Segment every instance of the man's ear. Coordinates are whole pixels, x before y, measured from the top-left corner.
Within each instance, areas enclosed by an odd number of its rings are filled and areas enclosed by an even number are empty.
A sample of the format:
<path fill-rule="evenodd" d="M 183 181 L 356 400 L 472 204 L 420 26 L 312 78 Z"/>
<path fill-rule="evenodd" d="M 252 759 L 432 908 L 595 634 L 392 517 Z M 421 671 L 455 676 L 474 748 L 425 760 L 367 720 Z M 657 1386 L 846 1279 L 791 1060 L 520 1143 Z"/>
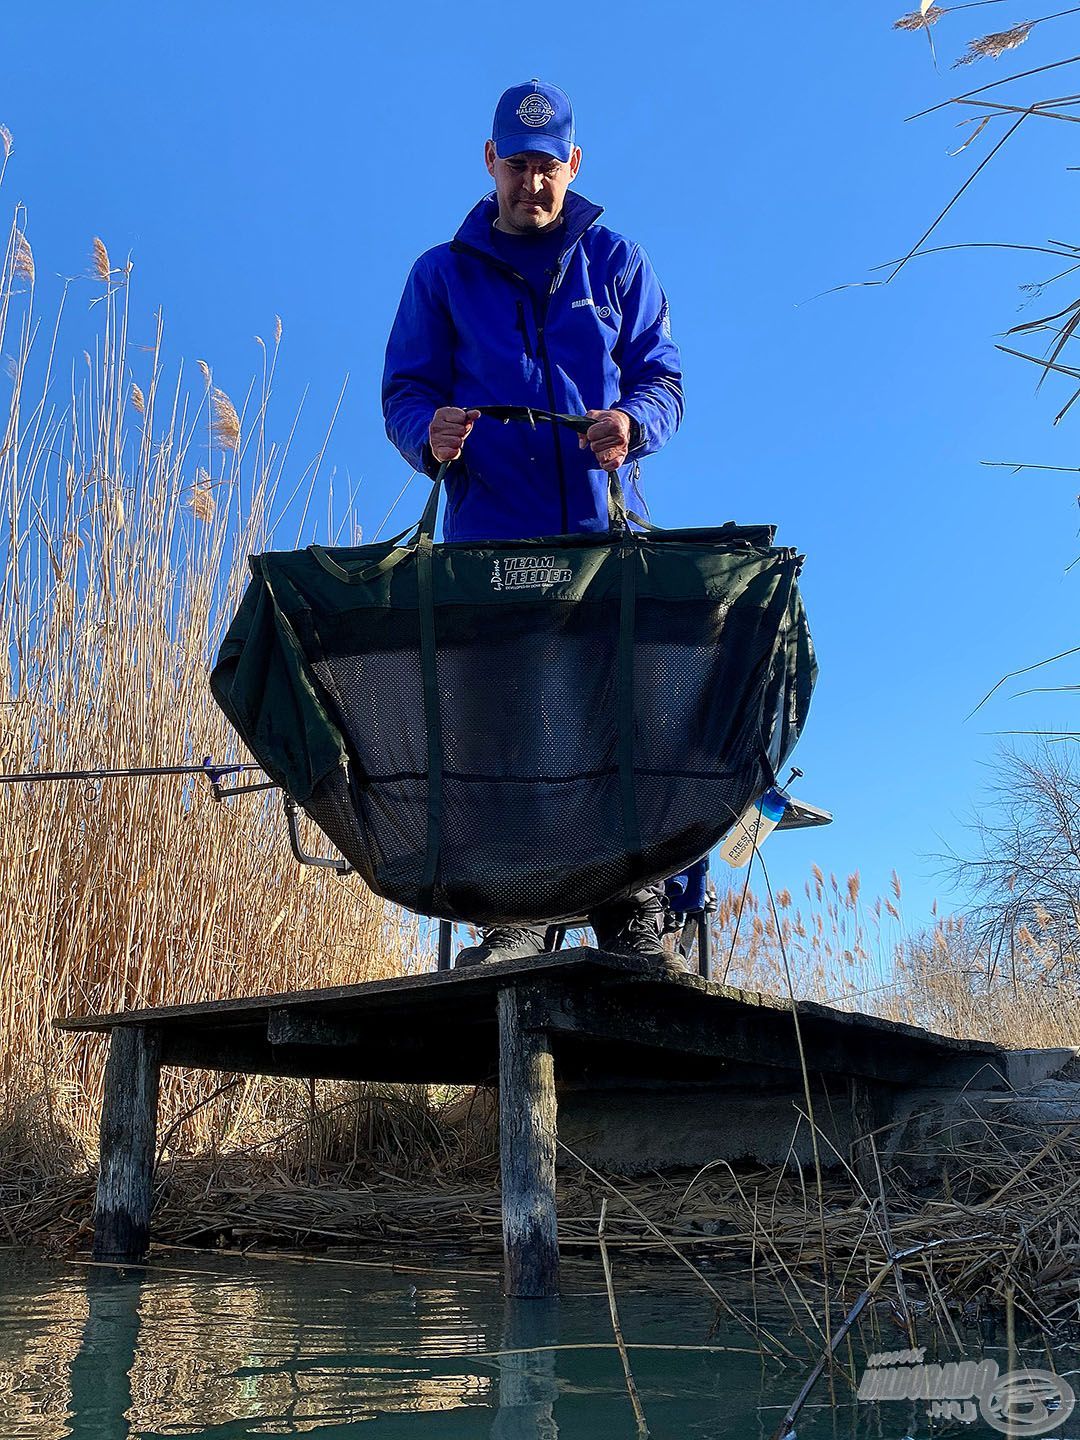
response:
<path fill-rule="evenodd" d="M 486 168 L 491 176 L 494 177 L 496 155 L 495 146 L 493 140 L 489 139 L 485 141 L 484 156 Z"/>
<path fill-rule="evenodd" d="M 569 160 L 570 171 L 572 181 L 576 176 L 581 163 L 582 153 L 580 147 L 575 147 L 573 150 Z"/>

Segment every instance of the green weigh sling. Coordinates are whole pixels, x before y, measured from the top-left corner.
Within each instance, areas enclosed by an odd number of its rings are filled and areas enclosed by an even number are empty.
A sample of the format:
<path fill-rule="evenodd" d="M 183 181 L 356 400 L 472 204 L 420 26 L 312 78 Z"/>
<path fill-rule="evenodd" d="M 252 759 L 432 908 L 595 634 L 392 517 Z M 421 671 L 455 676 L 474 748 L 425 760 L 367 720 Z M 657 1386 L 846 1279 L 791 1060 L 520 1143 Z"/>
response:
<path fill-rule="evenodd" d="M 611 531 L 515 541 L 433 543 L 439 480 L 414 534 L 378 544 L 252 556 L 252 579 L 211 675 L 213 693 L 254 757 L 312 819 L 377 894 L 419 913 L 481 924 L 552 921 L 584 915 L 606 900 L 686 868 L 720 840 L 746 806 L 772 782 L 804 725 L 817 667 L 796 582 L 802 560 L 793 549 L 774 547 L 771 526 L 668 530 L 630 528 L 618 480 L 613 479 Z M 587 426 L 581 419 L 493 406 L 496 417 Z"/>

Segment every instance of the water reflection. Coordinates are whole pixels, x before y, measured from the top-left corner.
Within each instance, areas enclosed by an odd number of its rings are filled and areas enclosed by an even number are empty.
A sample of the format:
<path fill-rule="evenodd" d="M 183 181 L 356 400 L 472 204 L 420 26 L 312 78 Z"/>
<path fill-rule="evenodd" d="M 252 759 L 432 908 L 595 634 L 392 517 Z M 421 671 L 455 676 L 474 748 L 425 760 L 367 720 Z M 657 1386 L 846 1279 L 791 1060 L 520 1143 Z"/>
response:
<path fill-rule="evenodd" d="M 606 1296 L 587 1264 L 561 1301 L 503 1301 L 495 1281 L 481 1276 L 407 1275 L 328 1262 L 250 1261 L 227 1254 L 125 1271 L 15 1259 L 0 1252 L 0 1440 L 164 1440 L 165 1436 L 209 1440 L 317 1434 L 320 1440 L 369 1434 L 388 1440 L 602 1440 L 635 1435 L 634 1420 L 611 1330 Z M 765 1440 L 799 1387 L 806 1369 L 765 1367 L 744 1336 L 731 1331 L 707 1340 L 714 1306 L 701 1286 L 680 1287 L 668 1271 L 619 1284 L 619 1305 L 637 1386 L 654 1440 Z M 823 1386 L 799 1419 L 799 1439 L 895 1440 L 932 1434 L 920 1406 L 860 1403 L 840 1384 L 833 1409 Z M 964 1433 L 982 1440 L 995 1434 L 978 1423 Z"/>
<path fill-rule="evenodd" d="M 69 1379 L 68 1436 L 101 1434 L 121 1437 L 129 1434 L 127 1419 L 132 1402 L 132 1374 L 140 1341 L 140 1299 L 143 1287 L 141 1275 L 103 1267 L 90 1269 L 85 1278 L 86 1313 L 78 1350 L 70 1364 Z"/>
<path fill-rule="evenodd" d="M 559 1302 L 554 1300 L 523 1300 L 507 1299 L 505 1303 L 502 1337 L 503 1354 L 499 1358 L 499 1409 L 490 1433 L 493 1440 L 554 1440 L 559 1435 L 553 1412 L 558 1391 L 556 1381 L 556 1351 L 559 1335 Z"/>

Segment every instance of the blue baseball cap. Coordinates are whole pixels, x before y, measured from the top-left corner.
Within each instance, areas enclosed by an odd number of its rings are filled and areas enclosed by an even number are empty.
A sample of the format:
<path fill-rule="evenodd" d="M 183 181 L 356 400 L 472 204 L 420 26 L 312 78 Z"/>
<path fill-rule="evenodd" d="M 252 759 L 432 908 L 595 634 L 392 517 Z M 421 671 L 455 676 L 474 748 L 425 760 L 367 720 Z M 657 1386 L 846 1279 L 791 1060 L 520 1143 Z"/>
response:
<path fill-rule="evenodd" d="M 515 85 L 504 92 L 496 107 L 492 134 L 496 155 L 502 159 L 527 151 L 537 151 L 550 154 L 563 162 L 569 161 L 574 145 L 574 115 L 569 97 L 558 87 L 534 79 L 528 83 Z"/>

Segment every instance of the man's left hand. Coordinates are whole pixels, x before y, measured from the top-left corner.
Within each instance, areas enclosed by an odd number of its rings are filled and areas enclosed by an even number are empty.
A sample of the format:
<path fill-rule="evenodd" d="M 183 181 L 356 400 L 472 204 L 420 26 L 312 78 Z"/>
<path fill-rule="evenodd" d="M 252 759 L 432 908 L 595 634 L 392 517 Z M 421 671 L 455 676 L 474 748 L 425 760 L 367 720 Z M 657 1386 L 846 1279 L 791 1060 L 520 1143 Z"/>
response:
<path fill-rule="evenodd" d="M 624 412 L 617 409 L 604 410 L 588 410 L 585 415 L 594 422 L 586 433 L 578 438 L 580 448 L 591 447 L 599 466 L 606 471 L 615 470 L 626 461 L 631 437 L 631 418 Z"/>

